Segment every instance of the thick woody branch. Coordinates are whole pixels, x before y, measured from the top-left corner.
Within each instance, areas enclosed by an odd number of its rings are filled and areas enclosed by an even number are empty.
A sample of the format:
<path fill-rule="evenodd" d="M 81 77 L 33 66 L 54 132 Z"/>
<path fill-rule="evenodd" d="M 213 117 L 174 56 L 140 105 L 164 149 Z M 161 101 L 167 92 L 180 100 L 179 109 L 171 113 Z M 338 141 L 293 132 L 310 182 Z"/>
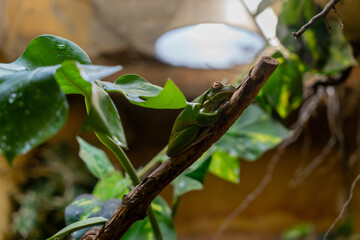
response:
<path fill-rule="evenodd" d="M 124 196 L 120 206 L 100 231 L 96 229 L 96 236 L 92 230 L 92 235 L 85 234 L 82 240 L 92 240 L 97 239 L 101 240 L 120 239 L 135 221 L 143 219 L 146 215 L 146 211 L 150 204 L 160 193 L 160 192 L 185 170 L 190 166 L 223 135 L 238 118 L 242 113 L 251 103 L 257 95 L 261 88 L 270 76 L 275 70 L 278 65 L 278 61 L 270 57 L 263 57 L 254 67 L 241 83 L 231 98 L 222 114 L 221 119 L 213 126 L 209 130 L 210 134 L 198 143 L 181 154 L 177 156 L 170 158 L 156 169 L 128 194 Z"/>
<path fill-rule="evenodd" d="M 331 9 L 334 9 L 336 12 L 335 7 L 335 5 L 341 0 L 330 0 L 323 9 L 322 11 L 310 19 L 309 22 L 304 25 L 298 32 L 294 32 L 293 35 L 295 38 L 296 39 L 298 38 L 308 29 L 318 20 L 322 18 L 326 21 L 326 18 Z"/>

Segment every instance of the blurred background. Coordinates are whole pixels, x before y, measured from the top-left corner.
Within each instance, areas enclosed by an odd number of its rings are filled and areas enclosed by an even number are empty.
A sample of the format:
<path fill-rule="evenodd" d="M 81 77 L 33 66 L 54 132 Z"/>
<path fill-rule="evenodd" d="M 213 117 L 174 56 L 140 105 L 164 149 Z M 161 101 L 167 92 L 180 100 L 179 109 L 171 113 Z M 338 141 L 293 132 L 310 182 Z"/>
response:
<path fill-rule="evenodd" d="M 53 34 L 73 41 L 89 54 L 93 64 L 110 65 L 122 65 L 123 71 L 106 80 L 113 81 L 119 76 L 128 73 L 134 73 L 161 87 L 170 77 L 190 100 L 204 92 L 213 81 L 233 81 L 246 73 L 258 58 L 264 55 L 271 55 L 282 46 L 276 33 L 278 18 L 282 11 L 281 1 L 201 0 L 115 0 L 0 0 L 0 61 L 4 63 L 12 62 L 18 58 L 32 39 L 42 34 Z M 359 172 L 358 155 L 350 155 L 358 150 L 357 131 L 359 123 L 359 67 L 351 67 L 347 79 L 336 87 L 340 109 L 341 127 L 349 156 L 353 156 L 351 169 L 337 153 L 337 145 L 327 144 L 332 135 L 328 122 L 328 101 L 322 99 L 301 134 L 281 155 L 270 182 L 259 196 L 231 221 L 218 239 L 279 239 L 286 230 L 298 224 L 307 224 L 317 232 L 325 232 L 335 219 L 348 196 L 352 180 Z M 103 147 L 92 134 L 80 133 L 81 124 L 85 118 L 86 110 L 81 96 L 69 95 L 70 115 L 66 126 L 54 137 L 28 154 L 17 158 L 12 168 L 2 158 L 0 162 L 0 239 L 43 239 L 53 234 L 64 226 L 63 212 L 65 206 L 81 193 L 90 192 L 96 182 L 78 156 L 78 144 L 74 136 L 80 135 L 93 145 Z M 239 160 L 241 165 L 240 183 L 234 184 L 208 174 L 203 190 L 190 192 L 183 196 L 175 220 L 178 239 L 210 239 L 226 218 L 261 182 L 276 151 L 271 149 L 255 162 Z M 136 168 L 143 166 L 167 144 L 172 125 L 180 110 L 157 110 L 141 108 L 130 104 L 121 95 L 112 95 L 121 117 L 130 149 L 126 152 Z M 328 17 L 341 21 L 347 42 L 351 44 L 353 56 L 357 57 L 360 49 L 360 1 L 346 0 L 337 8 L 341 18 L 334 13 Z M 351 204 L 350 220 L 353 234 L 360 234 L 360 188 L 356 186 Z M 294 176 L 314 160 L 324 158 L 301 183 L 293 184 Z M 282 121 L 289 128 L 299 117 L 299 107 Z M 172 194 L 170 186 L 161 194 L 171 203 Z M 317 0 L 318 6 L 322 7 L 328 2 Z M 264 2 L 262 11 L 258 11 L 260 2 Z M 310 233 L 306 239 L 316 239 Z M 116 163 L 111 153 L 107 152 L 109 157 Z"/>

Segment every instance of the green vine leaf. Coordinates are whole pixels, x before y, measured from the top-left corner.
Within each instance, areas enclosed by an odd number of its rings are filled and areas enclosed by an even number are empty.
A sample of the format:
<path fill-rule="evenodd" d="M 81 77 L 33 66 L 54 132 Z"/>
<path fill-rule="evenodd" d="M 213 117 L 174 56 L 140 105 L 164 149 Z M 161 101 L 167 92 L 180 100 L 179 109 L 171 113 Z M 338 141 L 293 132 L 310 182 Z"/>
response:
<path fill-rule="evenodd" d="M 303 98 L 302 93 L 302 79 L 303 75 L 307 69 L 305 65 L 301 62 L 297 55 L 293 54 L 289 54 L 289 56 L 283 56 L 279 51 L 273 55 L 279 62 L 279 66 L 278 67 L 265 84 L 258 95 L 256 99 L 260 106 L 268 112 L 283 119 L 287 117 L 290 112 L 298 107 L 301 103 Z"/>
<path fill-rule="evenodd" d="M 225 152 L 234 157 L 240 157 L 246 160 L 253 161 L 260 157 L 264 152 L 276 146 L 286 138 L 290 136 L 290 132 L 282 125 L 270 117 L 266 112 L 252 103 L 244 112 L 240 117 L 221 139 L 216 143 L 214 145 L 210 151 L 218 151 Z"/>
<path fill-rule="evenodd" d="M 240 167 L 239 158 L 235 156 L 232 156 L 225 152 L 221 151 L 216 151 L 212 156 L 211 165 L 210 163 L 209 171 L 216 176 L 233 183 L 239 183 L 240 181 Z"/>
<path fill-rule="evenodd" d="M 91 64 L 90 60 L 88 56 L 80 47 L 68 40 L 56 36 L 48 35 L 42 35 L 32 40 L 29 44 L 24 52 L 16 61 L 7 64 L 3 63 L 0 66 L 0 150 L 5 156 L 10 164 L 17 155 L 26 153 L 31 149 L 47 140 L 52 136 L 59 131 L 66 121 L 68 113 L 68 105 L 64 94 L 59 87 L 54 77 L 55 71 L 64 60 L 72 60 L 77 61 L 83 64 Z"/>
<path fill-rule="evenodd" d="M 45 67 L 30 71 L 24 71 L 5 75 L 0 77 L 0 149 L 11 165 L 13 158 L 20 154 L 24 154 L 36 146 L 44 142 L 57 133 L 66 121 L 68 113 L 68 105 L 64 94 L 59 87 L 54 77 L 54 68 L 50 67 Z"/>
<path fill-rule="evenodd" d="M 353 55 L 352 48 L 345 38 L 338 22 L 333 20 L 328 21 L 329 26 L 331 29 L 331 33 L 329 32 L 328 27 L 324 21 L 316 21 L 300 38 L 296 39 L 292 36 L 292 32 L 296 32 L 317 13 L 321 10 L 316 7 L 312 0 L 294 0 L 290 1 L 283 1 L 282 8 L 277 28 L 277 35 L 282 44 L 290 51 L 298 55 L 303 63 L 307 65 L 310 69 L 325 75 L 331 75 L 342 71 L 356 64 L 357 63 Z"/>
<path fill-rule="evenodd" d="M 51 35 L 42 35 L 33 39 L 28 45 L 26 49 L 20 57 L 14 62 L 7 64 L 0 64 L 0 76 L 16 72 L 32 70 L 39 67 L 47 66 L 51 66 L 59 64 L 66 60 L 71 60 L 76 61 L 82 64 L 91 64 L 90 58 L 79 46 L 72 42 L 66 39 L 59 37 Z"/>
<path fill-rule="evenodd" d="M 80 146 L 79 155 L 80 157 L 84 162 L 91 173 L 96 177 L 100 179 L 103 178 L 112 173 L 115 172 L 115 169 L 108 158 L 104 151 L 86 142 L 86 141 L 79 137 L 77 137 L 77 140 Z"/>
<path fill-rule="evenodd" d="M 159 87 L 150 83 L 141 77 L 137 75 L 133 74 L 128 74 L 120 77 L 113 83 L 105 82 L 101 83 L 105 90 L 111 92 L 117 92 L 121 93 L 132 103 L 139 106 L 148 108 L 165 109 L 173 109 L 182 108 L 186 106 L 186 100 L 184 96 L 174 83 L 174 82 L 169 79 L 165 84 L 164 88 Z"/>

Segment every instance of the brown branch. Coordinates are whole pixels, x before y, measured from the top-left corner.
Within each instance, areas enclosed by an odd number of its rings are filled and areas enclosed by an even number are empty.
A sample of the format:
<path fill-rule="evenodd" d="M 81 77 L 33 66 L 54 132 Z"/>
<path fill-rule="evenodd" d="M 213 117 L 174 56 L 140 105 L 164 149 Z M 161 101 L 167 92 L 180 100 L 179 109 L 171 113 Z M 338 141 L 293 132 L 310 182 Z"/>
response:
<path fill-rule="evenodd" d="M 238 87 L 236 91 L 228 102 L 220 120 L 208 130 L 210 134 L 198 143 L 181 154 L 172 158 L 170 158 L 156 169 L 129 193 L 125 195 L 119 207 L 105 225 L 98 233 L 96 237 L 87 235 L 82 238 L 82 240 L 92 240 L 97 239 L 101 240 L 120 239 L 132 225 L 135 221 L 140 220 L 146 217 L 146 210 L 154 199 L 159 195 L 161 191 L 175 179 L 179 175 L 190 166 L 224 134 L 254 99 L 266 81 L 275 70 L 278 65 L 278 61 L 271 57 L 263 57 L 254 67 L 243 81 Z"/>
<path fill-rule="evenodd" d="M 310 19 L 309 22 L 304 25 L 298 32 L 294 32 L 293 35 L 295 38 L 296 39 L 298 38 L 308 29 L 318 20 L 323 17 L 326 21 L 326 18 L 331 9 L 335 9 L 335 5 L 341 0 L 330 0 L 323 9 L 322 11 Z M 329 28 L 329 25 L 328 26 Z"/>

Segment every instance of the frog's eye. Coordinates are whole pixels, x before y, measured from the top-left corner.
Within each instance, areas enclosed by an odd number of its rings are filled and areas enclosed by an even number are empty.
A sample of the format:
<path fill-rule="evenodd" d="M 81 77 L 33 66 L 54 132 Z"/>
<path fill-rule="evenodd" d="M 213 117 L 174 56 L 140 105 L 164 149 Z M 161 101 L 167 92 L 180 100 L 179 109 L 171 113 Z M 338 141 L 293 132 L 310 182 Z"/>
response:
<path fill-rule="evenodd" d="M 222 89 L 223 88 L 223 84 L 222 84 L 219 82 L 214 82 L 211 87 L 213 90 L 218 91 Z"/>

